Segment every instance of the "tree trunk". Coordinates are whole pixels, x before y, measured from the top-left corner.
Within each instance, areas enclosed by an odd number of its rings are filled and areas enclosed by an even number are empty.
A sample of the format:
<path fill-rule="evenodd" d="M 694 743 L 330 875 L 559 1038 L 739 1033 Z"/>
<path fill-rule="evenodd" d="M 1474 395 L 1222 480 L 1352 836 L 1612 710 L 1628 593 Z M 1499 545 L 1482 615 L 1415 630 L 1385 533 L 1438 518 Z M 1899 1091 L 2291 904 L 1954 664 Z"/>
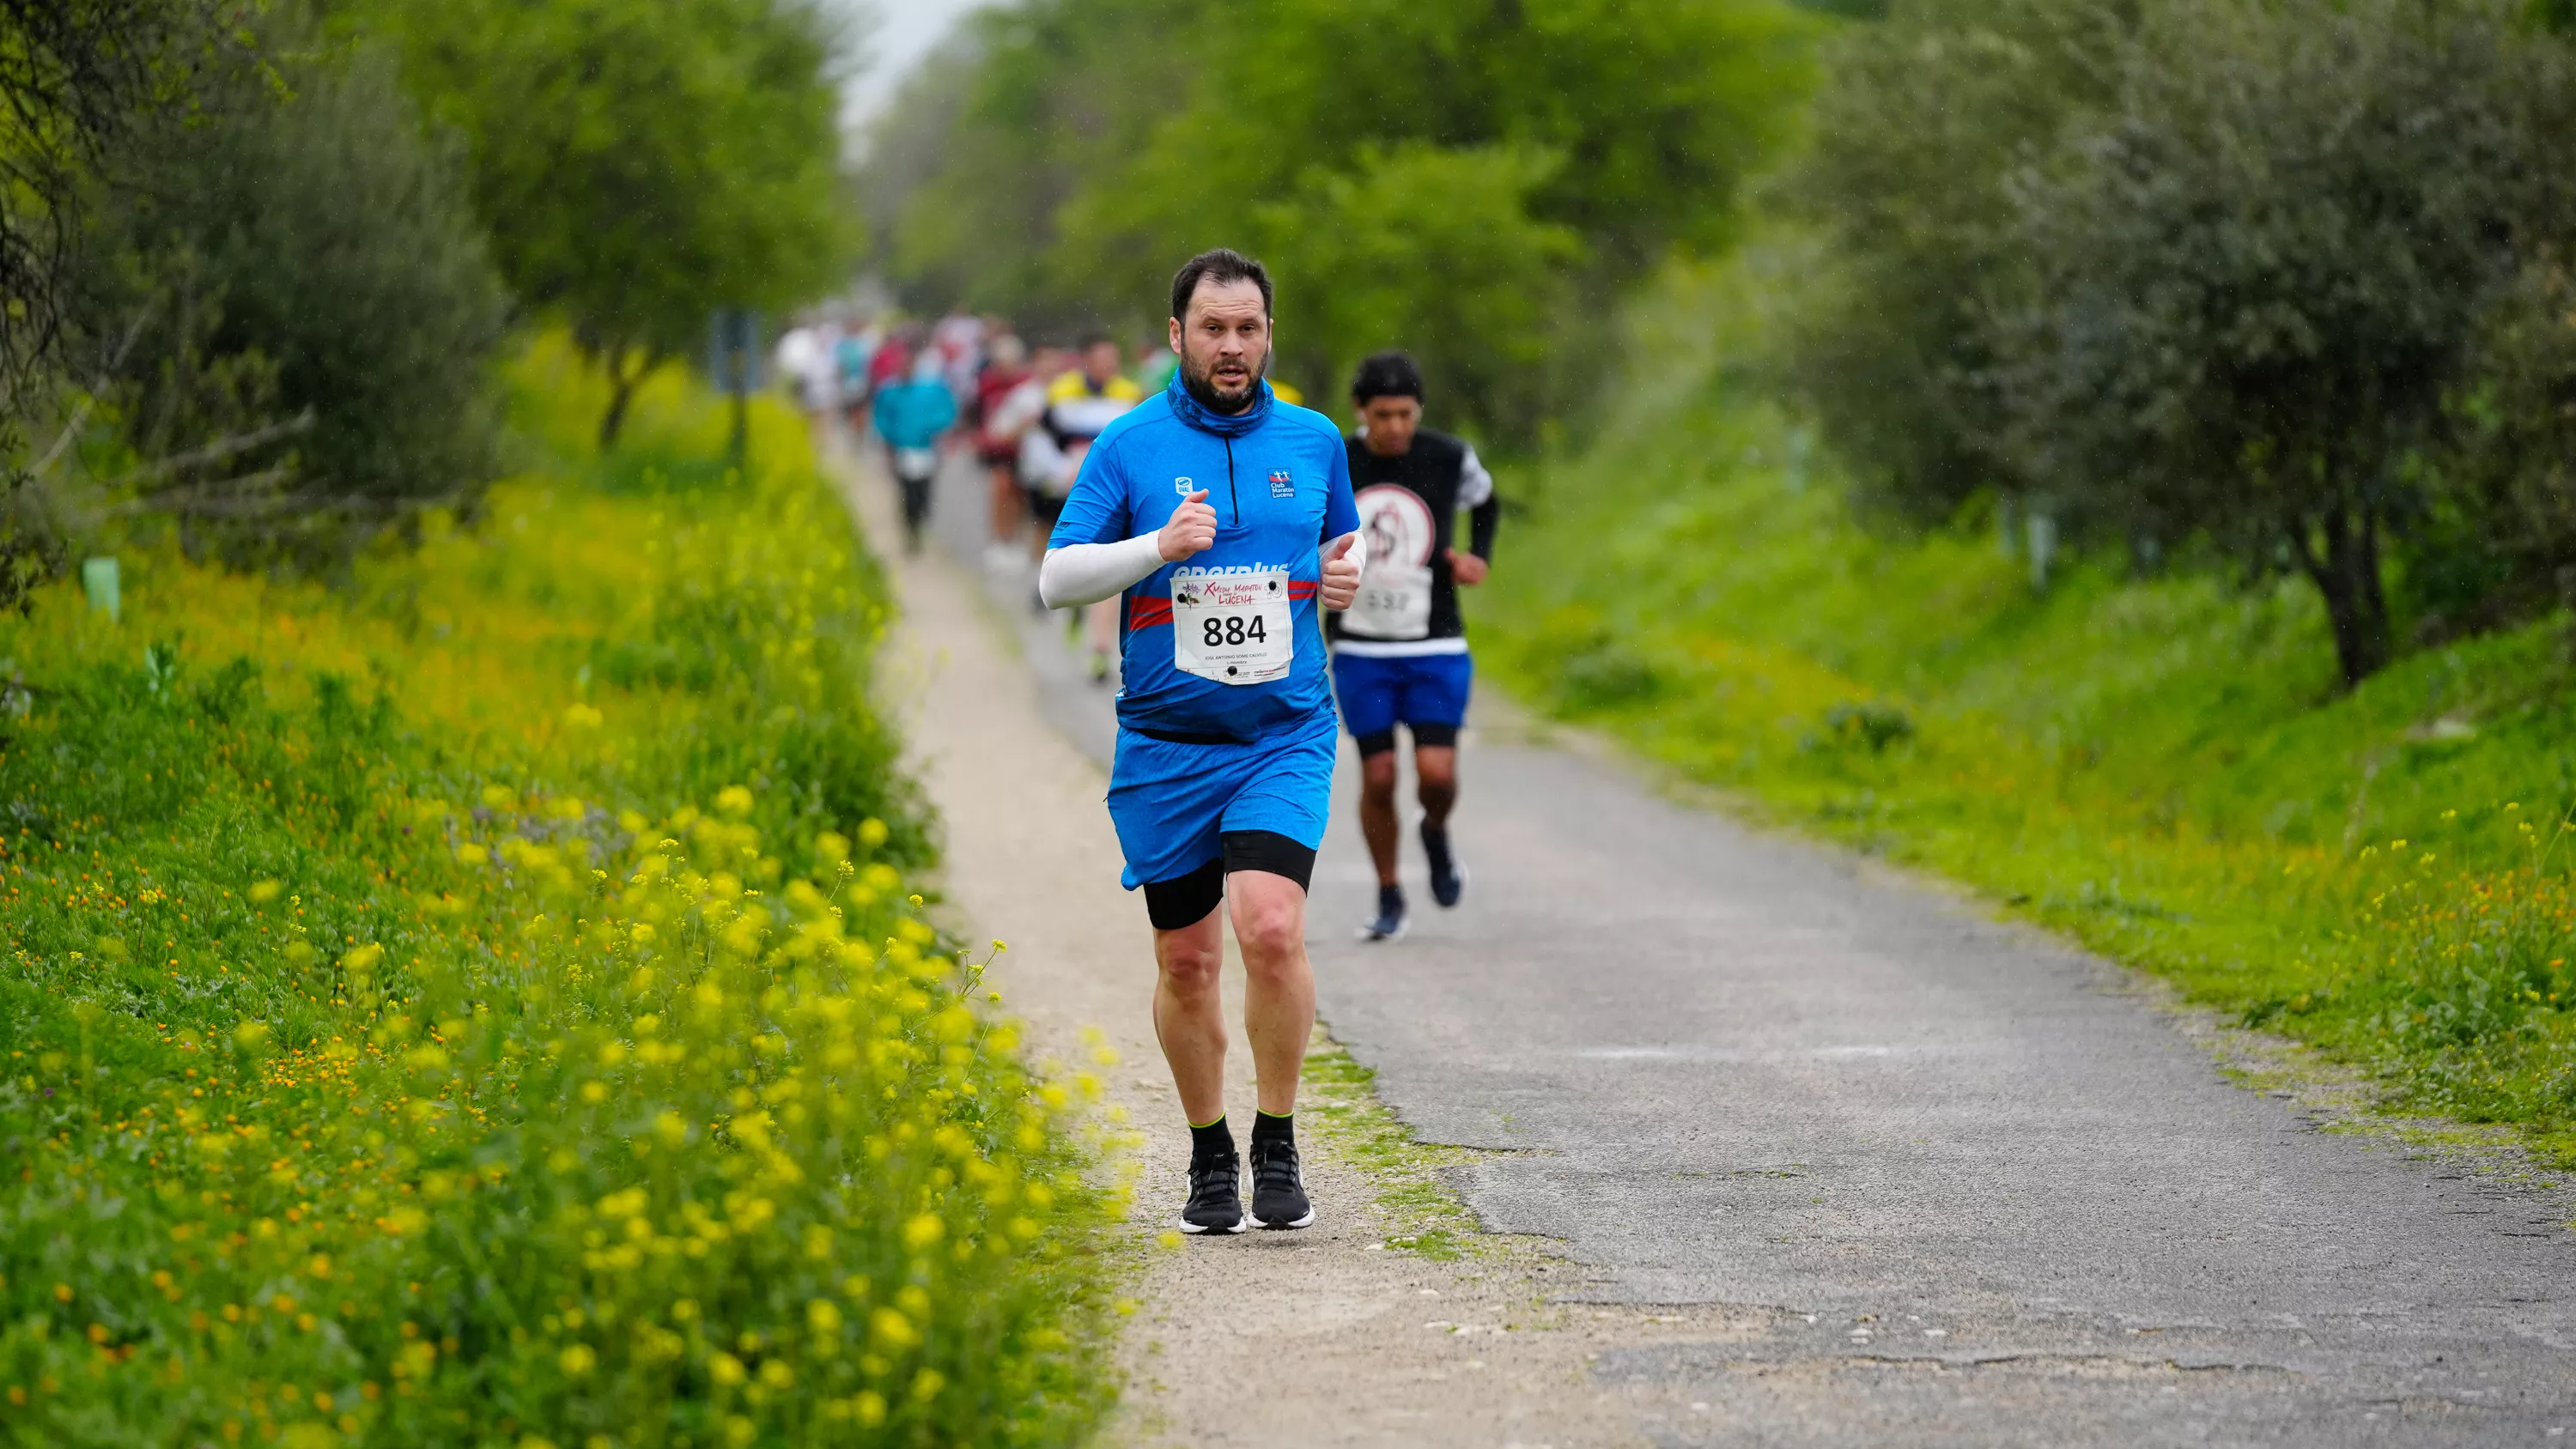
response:
<path fill-rule="evenodd" d="M 611 398 L 600 426 L 598 444 L 601 453 L 614 451 L 626 413 L 631 402 L 634 385 L 612 357 L 608 371 L 612 389 Z"/>
<path fill-rule="evenodd" d="M 612 391 L 610 402 L 600 426 L 599 447 L 602 453 L 614 451 L 628 410 L 638 385 L 659 365 L 660 355 L 647 348 L 633 351 L 619 344 L 602 351 Z M 632 372 L 627 370 L 627 359 L 640 353 L 640 359 Z"/>
<path fill-rule="evenodd" d="M 2321 556 L 2306 526 L 2294 531 L 2295 547 L 2303 569 L 2320 592 L 2328 613 L 2344 684 L 2353 688 L 2391 661 L 2388 614 L 2380 566 L 2375 513 L 2337 503 L 2315 521 L 2324 548 Z"/>

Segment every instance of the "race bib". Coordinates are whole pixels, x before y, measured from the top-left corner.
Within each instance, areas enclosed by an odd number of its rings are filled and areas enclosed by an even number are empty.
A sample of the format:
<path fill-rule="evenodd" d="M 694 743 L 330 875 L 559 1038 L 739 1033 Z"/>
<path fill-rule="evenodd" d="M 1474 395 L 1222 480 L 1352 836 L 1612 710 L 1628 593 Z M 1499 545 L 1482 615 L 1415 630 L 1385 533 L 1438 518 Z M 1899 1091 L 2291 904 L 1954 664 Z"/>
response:
<path fill-rule="evenodd" d="M 1374 559 L 1363 570 L 1354 601 L 1343 617 L 1344 630 L 1378 639 L 1407 640 L 1422 639 L 1428 636 L 1432 593 L 1432 571 L 1427 567 L 1392 563 L 1381 566 Z"/>
<path fill-rule="evenodd" d="M 1176 573 L 1172 586 L 1175 667 L 1185 673 L 1231 685 L 1257 684 L 1287 675 L 1294 661 L 1294 629 L 1287 570 L 1280 568 L 1236 573 Z"/>

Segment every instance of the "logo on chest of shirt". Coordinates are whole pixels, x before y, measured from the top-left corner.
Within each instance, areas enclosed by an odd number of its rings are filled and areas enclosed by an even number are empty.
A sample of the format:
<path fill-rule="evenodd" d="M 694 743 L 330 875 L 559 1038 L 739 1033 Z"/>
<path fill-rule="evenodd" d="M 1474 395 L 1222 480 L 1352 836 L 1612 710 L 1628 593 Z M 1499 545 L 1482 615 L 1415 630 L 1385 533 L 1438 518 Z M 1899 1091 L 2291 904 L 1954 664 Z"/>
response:
<path fill-rule="evenodd" d="M 1273 499 L 1292 499 L 1295 495 L 1295 489 L 1290 471 L 1285 469 L 1272 470 L 1268 475 L 1271 493 Z"/>

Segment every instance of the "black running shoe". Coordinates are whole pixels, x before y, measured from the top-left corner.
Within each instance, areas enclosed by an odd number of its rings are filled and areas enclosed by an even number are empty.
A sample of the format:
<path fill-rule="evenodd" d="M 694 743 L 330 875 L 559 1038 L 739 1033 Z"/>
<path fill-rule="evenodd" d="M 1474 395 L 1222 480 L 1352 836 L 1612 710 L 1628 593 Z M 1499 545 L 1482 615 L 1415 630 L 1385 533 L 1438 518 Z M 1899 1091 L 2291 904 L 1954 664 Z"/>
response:
<path fill-rule="evenodd" d="M 1177 1224 L 1185 1234 L 1241 1234 L 1251 1225 L 1244 1212 L 1241 1194 L 1239 1157 L 1230 1151 L 1221 1156 L 1212 1154 L 1193 1158 L 1188 1172 L 1190 1195 Z"/>
<path fill-rule="evenodd" d="M 1364 942 L 1388 941 L 1401 937 L 1407 929 L 1408 913 L 1402 889 L 1396 886 L 1381 886 L 1376 917 L 1357 931 L 1358 939 Z"/>
<path fill-rule="evenodd" d="M 1255 1140 L 1250 1148 L 1254 1181 L 1252 1219 L 1266 1229 L 1300 1229 L 1311 1225 L 1316 1217 L 1301 1180 L 1298 1155 L 1293 1139 Z"/>
<path fill-rule="evenodd" d="M 1426 820 L 1420 828 L 1420 837 L 1429 862 L 1431 890 L 1436 903 L 1443 908 L 1454 907 L 1462 897 L 1467 877 L 1466 868 L 1453 856 L 1445 829 L 1435 829 Z"/>

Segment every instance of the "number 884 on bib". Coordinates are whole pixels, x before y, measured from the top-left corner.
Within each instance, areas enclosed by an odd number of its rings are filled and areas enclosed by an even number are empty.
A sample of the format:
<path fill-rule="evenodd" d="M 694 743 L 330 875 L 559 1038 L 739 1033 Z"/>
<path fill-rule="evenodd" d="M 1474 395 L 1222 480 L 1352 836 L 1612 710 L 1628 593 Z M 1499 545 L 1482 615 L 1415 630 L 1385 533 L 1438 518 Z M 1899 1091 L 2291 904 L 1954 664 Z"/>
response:
<path fill-rule="evenodd" d="M 1175 577 L 1173 588 L 1174 666 L 1185 673 L 1231 685 L 1263 683 L 1287 675 L 1294 661 L 1294 633 L 1287 571 L 1283 568 Z"/>

